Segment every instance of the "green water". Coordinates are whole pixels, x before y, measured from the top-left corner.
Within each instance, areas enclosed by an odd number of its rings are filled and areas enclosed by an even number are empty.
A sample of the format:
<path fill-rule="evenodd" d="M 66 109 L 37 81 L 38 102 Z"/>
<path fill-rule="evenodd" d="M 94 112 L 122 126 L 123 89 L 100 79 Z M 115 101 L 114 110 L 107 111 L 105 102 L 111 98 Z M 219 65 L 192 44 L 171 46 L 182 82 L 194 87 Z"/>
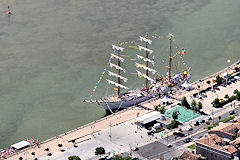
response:
<path fill-rule="evenodd" d="M 240 32 L 238 20 L 240 1 L 232 0 L 173 0 L 169 1 L 163 0 L 122 0 L 118 1 L 114 0 L 35 0 L 1 0 L 0 5 L 0 107 L 0 144 L 1 148 L 27 138 L 37 138 L 43 140 L 100 118 L 104 115 L 104 110 L 98 106 L 82 103 L 82 98 L 87 97 L 93 88 L 105 66 L 111 49 L 111 44 L 116 44 L 118 40 L 123 41 L 135 40 L 137 36 L 147 33 L 166 36 L 170 32 L 174 32 L 179 46 L 187 47 L 188 55 L 184 57 L 186 61 L 192 68 L 192 81 L 203 77 L 227 66 L 227 59 L 234 61 L 239 59 Z M 152 48 L 159 62 L 168 51 L 168 39 L 158 39 L 153 42 Z M 104 83 L 101 83 L 96 93 L 96 98 L 105 95 Z M 134 88 L 143 82 L 136 82 L 136 78 L 132 77 L 128 86 Z M 6 16 L 7 5 L 10 5 L 13 15 Z M 159 63 L 156 68 L 160 71 L 165 71 L 164 65 Z"/>

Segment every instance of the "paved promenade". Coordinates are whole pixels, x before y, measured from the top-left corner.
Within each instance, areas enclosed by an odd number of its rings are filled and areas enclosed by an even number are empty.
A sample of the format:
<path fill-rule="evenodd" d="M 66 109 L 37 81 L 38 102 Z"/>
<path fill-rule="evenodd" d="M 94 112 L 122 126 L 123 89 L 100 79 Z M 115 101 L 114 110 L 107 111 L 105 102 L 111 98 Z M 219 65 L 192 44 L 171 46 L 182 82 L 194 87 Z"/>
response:
<path fill-rule="evenodd" d="M 62 155 L 70 156 L 81 151 L 81 159 L 88 159 L 94 155 L 94 151 L 96 146 L 103 146 L 108 150 L 115 149 L 121 152 L 126 151 L 130 149 L 131 145 L 142 145 L 151 141 L 156 141 L 145 134 L 140 132 L 146 132 L 135 127 L 137 126 L 131 124 L 134 119 L 138 116 L 146 113 L 150 111 L 143 108 L 136 107 L 132 107 L 114 114 L 91 123 L 68 132 L 62 134 L 45 141 L 39 146 L 35 146 L 26 149 L 8 158 L 10 160 L 16 160 L 22 157 L 25 159 L 32 160 L 36 157 L 42 157 L 39 159 L 58 159 L 60 160 Z M 233 65 L 217 73 L 203 79 L 202 82 L 195 82 L 191 85 L 196 89 L 198 84 L 202 87 L 199 88 L 202 89 L 209 87 L 209 86 L 206 82 L 214 77 L 218 74 L 221 74 L 227 72 L 231 72 L 236 66 L 240 67 L 240 65 Z M 221 94 L 229 94 L 231 97 L 234 88 L 239 88 L 240 84 L 240 80 L 235 84 L 231 85 L 232 88 L 228 88 L 221 87 L 219 93 L 217 90 L 218 96 L 224 96 Z M 209 106 L 209 102 L 212 101 L 215 94 L 209 92 L 208 99 L 203 99 L 203 110 L 208 113 L 210 113 Z M 151 100 L 143 104 L 143 106 L 154 110 L 154 106 L 163 103 L 158 99 L 154 100 Z M 181 94 L 177 93 L 174 96 L 180 99 L 185 95 L 190 100 L 191 95 L 199 91 L 195 89 L 189 92 L 187 91 L 182 92 Z M 47 151 L 44 150 L 49 147 L 49 151 L 53 154 L 55 158 L 47 156 Z M 63 155 L 60 151 L 58 144 L 62 144 L 64 146 L 61 148 L 66 150 Z M 78 148 L 74 148 L 73 145 L 72 140 L 75 140 L 75 142 L 78 146 Z M 173 104 L 177 104 L 177 101 L 173 99 Z M 214 110 L 214 112 L 220 114 L 220 111 Z M 31 155 L 32 152 L 35 152 L 35 156 Z M 110 137 L 108 136 L 112 134 L 115 136 Z M 130 144 L 126 146 L 126 142 Z M 121 126 L 120 128 L 117 126 Z M 123 127 L 128 126 L 125 128 Z"/>

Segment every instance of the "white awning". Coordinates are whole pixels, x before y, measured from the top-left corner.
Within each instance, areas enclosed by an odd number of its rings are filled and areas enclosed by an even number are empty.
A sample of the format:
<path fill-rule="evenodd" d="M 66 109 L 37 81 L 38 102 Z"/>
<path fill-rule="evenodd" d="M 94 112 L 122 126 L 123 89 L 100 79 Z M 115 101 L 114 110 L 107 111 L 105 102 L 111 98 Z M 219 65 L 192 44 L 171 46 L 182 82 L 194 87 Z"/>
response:
<path fill-rule="evenodd" d="M 189 84 L 186 80 L 181 86 L 187 89 L 187 88 L 191 88 L 192 87 L 191 84 Z"/>
<path fill-rule="evenodd" d="M 11 147 L 17 149 L 18 150 L 23 148 L 26 147 L 30 146 L 30 143 L 26 141 L 23 141 L 19 142 L 15 144 L 11 145 Z"/>
<path fill-rule="evenodd" d="M 170 100 L 166 97 L 168 96 L 164 96 L 161 100 L 166 103 L 167 102 Z"/>
<path fill-rule="evenodd" d="M 160 118 L 162 117 L 160 116 L 162 116 L 160 112 L 156 111 L 155 111 L 148 113 L 141 116 L 137 118 L 136 117 L 136 122 L 141 124 L 144 125 L 151 122 L 156 120 Z"/>

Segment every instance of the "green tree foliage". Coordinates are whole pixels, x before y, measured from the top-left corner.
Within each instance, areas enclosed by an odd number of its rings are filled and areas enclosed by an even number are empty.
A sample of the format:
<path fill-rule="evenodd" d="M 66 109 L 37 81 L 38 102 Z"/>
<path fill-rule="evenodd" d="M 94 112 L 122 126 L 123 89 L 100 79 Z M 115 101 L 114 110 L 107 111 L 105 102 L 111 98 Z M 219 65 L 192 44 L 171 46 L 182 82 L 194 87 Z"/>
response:
<path fill-rule="evenodd" d="M 238 92 L 235 97 L 236 100 L 240 101 L 240 93 Z"/>
<path fill-rule="evenodd" d="M 187 108 L 188 109 L 190 109 L 190 105 L 189 104 L 187 101 L 186 97 L 183 97 L 181 101 L 181 106 L 183 106 Z"/>
<path fill-rule="evenodd" d="M 235 94 L 239 93 L 239 90 L 237 89 L 235 89 L 233 93 Z"/>
<path fill-rule="evenodd" d="M 227 94 L 223 97 L 228 100 L 229 99 L 229 95 Z"/>
<path fill-rule="evenodd" d="M 80 156 L 70 156 L 69 155 L 68 160 L 82 160 L 78 157 Z"/>
<path fill-rule="evenodd" d="M 195 110 L 196 106 L 196 102 L 194 98 L 191 103 L 191 106 L 192 110 Z"/>
<path fill-rule="evenodd" d="M 234 68 L 236 72 L 239 72 L 240 70 L 240 68 L 238 67 L 236 67 Z"/>
<path fill-rule="evenodd" d="M 175 121 L 178 117 L 178 113 L 175 109 L 174 112 L 172 113 L 172 117 Z"/>
<path fill-rule="evenodd" d="M 105 154 L 105 149 L 102 147 L 97 147 L 95 153 L 95 155 Z"/>
<path fill-rule="evenodd" d="M 130 160 L 132 158 L 129 156 L 124 156 L 124 157 L 119 155 L 115 155 L 117 156 L 114 156 L 112 160 Z"/>
<path fill-rule="evenodd" d="M 217 85 L 218 84 L 224 83 L 223 82 L 223 78 L 218 75 L 216 78 Z"/>
<path fill-rule="evenodd" d="M 201 102 L 199 101 L 197 105 L 198 106 L 197 109 L 199 112 L 202 108 L 203 107 Z"/>
<path fill-rule="evenodd" d="M 214 99 L 213 103 L 213 107 L 217 108 L 221 107 L 220 103 L 218 98 Z"/>
<path fill-rule="evenodd" d="M 176 120 L 172 120 L 170 124 L 169 123 L 168 128 L 173 129 L 173 128 L 177 128 L 179 124 L 180 123 Z"/>
<path fill-rule="evenodd" d="M 238 89 L 236 89 L 234 90 L 235 98 L 236 100 L 240 101 L 240 93 Z"/>
<path fill-rule="evenodd" d="M 209 79 L 206 83 L 210 85 L 211 83 L 211 81 Z"/>
<path fill-rule="evenodd" d="M 159 105 L 155 105 L 154 108 L 155 111 L 158 111 Z"/>
<path fill-rule="evenodd" d="M 164 114 L 166 110 L 165 107 L 166 106 L 162 106 L 159 108 L 159 112 L 162 114 Z"/>

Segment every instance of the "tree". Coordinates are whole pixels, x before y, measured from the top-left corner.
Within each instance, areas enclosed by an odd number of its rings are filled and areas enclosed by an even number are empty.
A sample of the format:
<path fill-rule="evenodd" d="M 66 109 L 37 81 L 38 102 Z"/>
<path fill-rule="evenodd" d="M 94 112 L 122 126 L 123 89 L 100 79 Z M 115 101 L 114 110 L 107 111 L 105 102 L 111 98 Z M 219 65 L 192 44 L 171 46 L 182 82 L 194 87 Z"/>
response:
<path fill-rule="evenodd" d="M 229 95 L 227 94 L 223 97 L 228 100 L 229 99 Z"/>
<path fill-rule="evenodd" d="M 158 110 L 159 105 L 155 105 L 154 108 L 155 111 L 159 111 Z"/>
<path fill-rule="evenodd" d="M 174 112 L 172 113 L 172 117 L 175 121 L 178 117 L 178 113 L 175 109 Z"/>
<path fill-rule="evenodd" d="M 78 147 L 75 143 L 75 140 L 72 140 L 70 141 L 74 144 L 73 145 L 75 148 Z"/>
<path fill-rule="evenodd" d="M 216 78 L 217 85 L 218 84 L 224 83 L 223 82 L 223 78 L 218 75 Z"/>
<path fill-rule="evenodd" d="M 203 107 L 201 102 L 199 101 L 197 105 L 198 106 L 198 110 L 199 112 L 202 108 Z"/>
<path fill-rule="evenodd" d="M 117 156 L 114 156 L 112 160 L 130 160 L 132 158 L 129 156 L 124 156 L 124 157 L 119 155 L 115 155 Z"/>
<path fill-rule="evenodd" d="M 159 108 L 159 112 L 162 114 L 164 114 L 166 110 L 165 107 L 166 106 L 162 106 Z"/>
<path fill-rule="evenodd" d="M 195 110 L 196 104 L 196 102 L 194 98 L 191 103 L 192 110 Z"/>
<path fill-rule="evenodd" d="M 64 152 L 66 150 L 60 148 L 64 145 L 60 144 L 58 144 L 58 148 L 59 147 L 61 152 Z"/>
<path fill-rule="evenodd" d="M 213 107 L 218 108 L 220 107 L 220 103 L 218 98 L 214 99 L 213 103 Z"/>
<path fill-rule="evenodd" d="M 35 153 L 36 152 L 31 152 L 31 155 L 33 155 L 35 159 Z"/>
<path fill-rule="evenodd" d="M 235 97 L 236 100 L 240 101 L 240 93 L 238 91 Z"/>
<path fill-rule="evenodd" d="M 186 97 L 183 97 L 181 101 L 181 106 L 183 106 L 187 108 L 188 109 L 190 109 L 190 105 L 189 104 L 187 101 Z"/>
<path fill-rule="evenodd" d="M 76 155 L 72 156 L 70 156 L 69 155 L 68 160 L 80 160 L 82 159 L 78 156 L 74 156 Z"/>
<path fill-rule="evenodd" d="M 177 128 L 179 124 L 180 123 L 176 120 L 172 120 L 170 124 L 169 123 L 168 128 L 173 129 L 173 128 Z"/>
<path fill-rule="evenodd" d="M 221 116 L 218 117 L 219 121 L 221 120 Z"/>
<path fill-rule="evenodd" d="M 240 70 L 240 68 L 238 67 L 236 67 L 234 68 L 236 72 L 239 72 Z"/>
<path fill-rule="evenodd" d="M 237 89 L 235 89 L 233 93 L 235 94 L 239 93 L 239 90 Z"/>
<path fill-rule="evenodd" d="M 206 82 L 209 86 L 211 83 L 211 81 L 209 80 Z"/>
<path fill-rule="evenodd" d="M 105 154 L 105 149 L 102 147 L 97 147 L 95 153 L 95 155 L 98 155 Z"/>

